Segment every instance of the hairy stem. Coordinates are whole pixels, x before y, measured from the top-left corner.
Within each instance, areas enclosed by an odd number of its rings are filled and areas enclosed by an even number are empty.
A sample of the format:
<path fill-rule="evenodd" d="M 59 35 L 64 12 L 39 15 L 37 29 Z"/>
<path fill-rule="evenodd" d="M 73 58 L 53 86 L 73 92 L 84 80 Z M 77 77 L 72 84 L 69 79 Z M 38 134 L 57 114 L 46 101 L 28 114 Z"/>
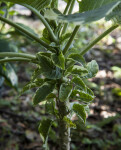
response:
<path fill-rule="evenodd" d="M 120 25 L 115 25 L 111 27 L 103 33 L 93 41 L 79 54 L 83 55 L 88 51 L 96 44 L 107 35 L 110 33 Z"/>
<path fill-rule="evenodd" d="M 72 0 L 72 3 L 68 12 L 68 14 L 71 14 L 73 10 L 75 2 L 75 0 Z M 68 23 L 65 23 L 62 31 L 62 35 L 66 32 L 68 25 Z"/>
<path fill-rule="evenodd" d="M 70 150 L 70 140 L 71 142 L 70 133 L 70 127 L 67 126 L 67 123 L 64 119 L 64 117 L 66 117 L 68 113 L 68 107 L 66 102 L 64 102 L 58 101 L 58 106 L 59 114 L 60 116 L 58 121 L 59 127 L 59 147 L 60 149 L 58 150 Z"/>
<path fill-rule="evenodd" d="M 0 57 L 20 57 L 25 58 L 32 59 L 36 59 L 36 56 L 29 54 L 20 53 L 10 52 L 0 52 Z M 19 59 L 20 58 L 18 58 L 18 59 Z"/>
<path fill-rule="evenodd" d="M 21 57 L 17 58 L 19 57 L 15 58 L 17 57 L 13 58 L 0 59 L 0 63 L 10 62 L 17 61 L 32 62 L 30 61 L 32 60 L 25 58 L 19 58 Z"/>
<path fill-rule="evenodd" d="M 80 27 L 81 26 L 76 26 L 70 38 L 65 47 L 63 51 L 63 54 L 67 54 L 66 53 L 70 47 L 74 39 L 76 34 Z"/>
<path fill-rule="evenodd" d="M 54 42 L 58 43 L 57 37 L 54 35 L 53 31 L 48 23 L 45 19 L 37 10 L 32 7 L 28 5 L 23 5 L 26 7 L 36 14 L 38 17 L 40 19 L 47 29 L 51 37 Z"/>
<path fill-rule="evenodd" d="M 39 38 L 30 32 L 25 29 L 19 25 L 15 23 L 14 23 L 11 21 L 7 19 L 0 16 L 0 20 L 14 27 L 27 35 L 39 43 L 46 48 L 47 48 L 51 47 Z"/>

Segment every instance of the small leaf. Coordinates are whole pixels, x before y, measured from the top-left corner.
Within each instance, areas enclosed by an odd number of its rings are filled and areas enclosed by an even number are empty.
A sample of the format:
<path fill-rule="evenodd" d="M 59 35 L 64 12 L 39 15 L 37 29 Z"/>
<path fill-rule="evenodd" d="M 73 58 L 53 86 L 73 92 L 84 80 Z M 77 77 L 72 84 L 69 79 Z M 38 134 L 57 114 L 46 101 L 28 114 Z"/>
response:
<path fill-rule="evenodd" d="M 77 65 L 73 65 L 75 66 L 73 67 L 71 73 L 76 75 L 80 75 L 78 76 L 82 77 L 88 74 L 88 70 L 83 67 Z"/>
<path fill-rule="evenodd" d="M 68 58 L 70 58 L 84 66 L 86 65 L 86 63 L 84 57 L 78 54 L 72 54 L 68 56 L 70 57 Z"/>
<path fill-rule="evenodd" d="M 7 83 L 11 86 L 16 88 L 18 84 L 18 78 L 14 70 L 10 64 L 8 63 L 7 63 L 3 65 L 0 65 L 0 76 L 3 76 L 6 80 Z"/>
<path fill-rule="evenodd" d="M 74 66 L 75 62 L 75 61 L 69 58 L 67 58 L 66 61 L 66 68 L 65 66 L 67 72 L 67 69 L 73 66 Z"/>
<path fill-rule="evenodd" d="M 66 123 L 68 127 L 75 129 L 76 128 L 76 124 L 72 122 L 69 118 L 65 116 L 63 119 Z"/>
<path fill-rule="evenodd" d="M 99 71 L 99 67 L 96 61 L 94 60 L 93 60 L 87 64 L 87 69 L 89 73 L 84 77 L 89 78 L 95 77 L 98 71 Z"/>
<path fill-rule="evenodd" d="M 38 66 L 33 73 L 31 79 L 33 82 L 42 72 L 40 66 Z"/>
<path fill-rule="evenodd" d="M 82 79 L 77 76 L 75 76 L 72 81 L 84 91 L 86 91 L 86 87 Z"/>
<path fill-rule="evenodd" d="M 45 82 L 36 92 L 34 96 L 33 101 L 34 105 L 36 105 L 41 102 L 45 100 L 48 95 L 53 91 L 55 87 L 55 83 L 51 82 Z"/>
<path fill-rule="evenodd" d="M 38 129 L 41 137 L 44 143 L 47 143 L 49 131 L 52 124 L 52 120 L 48 119 L 43 120 L 41 121 Z"/>
<path fill-rule="evenodd" d="M 79 104 L 74 104 L 73 106 L 73 110 L 77 115 L 80 119 L 82 119 L 85 124 L 86 120 L 86 112 L 84 106 Z"/>
<path fill-rule="evenodd" d="M 92 90 L 88 88 L 87 89 L 87 93 L 92 96 L 94 96 L 94 94 Z"/>
<path fill-rule="evenodd" d="M 89 94 L 79 90 L 73 90 L 71 96 L 71 98 L 75 99 L 76 97 L 76 99 L 87 103 L 91 102 L 94 98 L 94 96 L 90 95 Z"/>
<path fill-rule="evenodd" d="M 60 101 L 64 102 L 70 97 L 72 90 L 72 85 L 64 83 L 62 83 L 60 87 L 59 93 L 59 97 Z"/>
<path fill-rule="evenodd" d="M 61 78 L 62 75 L 61 70 L 61 69 L 55 66 L 54 65 L 50 58 L 43 55 L 41 55 L 37 54 L 37 57 L 39 61 L 42 72 L 42 73 L 46 78 L 51 79 L 57 79 Z"/>
<path fill-rule="evenodd" d="M 60 41 L 61 39 L 61 43 L 62 43 L 68 39 L 68 37 L 69 39 L 72 33 L 66 33 L 68 34 L 64 34 L 61 38 Z"/>
<path fill-rule="evenodd" d="M 32 83 L 31 81 L 23 87 L 22 91 L 20 92 L 21 94 L 28 90 L 32 89 L 33 88 L 39 87 L 43 84 L 44 80 L 39 78 L 40 79 L 35 79 Z"/>
<path fill-rule="evenodd" d="M 76 48 L 71 48 L 66 52 L 65 56 L 67 57 L 72 54 L 76 54 L 80 55 L 80 50 L 79 50 Z"/>
<path fill-rule="evenodd" d="M 52 54 L 52 60 L 55 65 L 60 68 L 64 70 L 65 68 L 65 59 L 63 53 L 62 55 L 62 51 L 59 55 L 55 54 Z"/>
<path fill-rule="evenodd" d="M 47 113 L 55 115 L 56 108 L 55 110 L 56 105 L 55 101 L 53 99 L 49 99 L 46 101 L 45 108 L 46 113 Z"/>

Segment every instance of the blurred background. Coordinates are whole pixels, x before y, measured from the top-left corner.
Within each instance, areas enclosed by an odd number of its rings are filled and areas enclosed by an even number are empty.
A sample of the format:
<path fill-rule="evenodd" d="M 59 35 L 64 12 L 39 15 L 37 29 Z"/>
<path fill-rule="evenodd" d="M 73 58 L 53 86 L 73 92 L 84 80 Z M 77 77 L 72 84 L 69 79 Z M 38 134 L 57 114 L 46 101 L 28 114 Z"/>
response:
<path fill-rule="evenodd" d="M 94 92 L 96 97 L 93 102 L 90 106 L 90 110 L 87 115 L 87 121 L 85 127 L 81 122 L 77 123 L 76 119 L 74 120 L 77 125 L 77 129 L 71 129 L 72 135 L 71 150 L 121 150 L 121 27 L 120 27 L 107 36 L 87 53 L 85 56 L 86 61 L 88 62 L 94 59 L 98 62 L 100 70 L 95 78 L 91 79 L 87 84 Z M 19 92 L 23 86 L 29 82 L 35 66 L 31 64 L 25 63 L 15 63 L 7 63 L 3 65 L 0 65 L 0 150 L 42 150 L 42 142 L 37 129 L 40 120 L 48 115 L 45 111 L 43 103 L 38 106 L 34 107 L 32 104 L 32 97 L 35 91 L 35 89 L 28 91 L 24 94 L 18 98 Z M 20 32 L 16 30 L 8 25 L 0 21 L 0 52 L 4 51 L 23 52 L 34 54 L 37 52 L 42 51 L 42 48 L 40 44 L 34 42 L 29 38 L 25 36 Z M 30 31 L 32 28 L 32 32 L 39 33 L 39 35 L 42 35 L 43 25 L 33 13 L 27 9 L 19 5 L 13 5 L 7 6 L 3 2 L 0 7 L 0 14 L 16 22 L 24 24 Z M 111 26 L 111 22 L 106 22 L 102 20 L 95 23 L 88 25 L 81 25 L 80 29 L 73 44 L 80 51 L 91 41 Z M 56 122 L 53 126 L 49 136 L 49 144 L 50 150 L 57 150 L 58 148 L 56 130 L 57 132 L 57 126 Z M 65 2 L 60 1 L 59 5 L 62 12 L 65 7 Z M 71 24 L 68 28 L 68 33 L 74 30 L 75 25 Z M 75 13 L 78 9 L 78 6 L 76 4 L 74 11 Z"/>

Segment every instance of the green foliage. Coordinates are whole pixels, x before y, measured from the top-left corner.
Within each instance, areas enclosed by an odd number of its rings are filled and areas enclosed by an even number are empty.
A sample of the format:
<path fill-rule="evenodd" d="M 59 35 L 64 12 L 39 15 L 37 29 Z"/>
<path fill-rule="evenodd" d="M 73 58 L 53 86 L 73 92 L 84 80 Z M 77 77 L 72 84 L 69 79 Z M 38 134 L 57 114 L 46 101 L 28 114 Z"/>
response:
<path fill-rule="evenodd" d="M 50 119 L 45 119 L 41 121 L 38 129 L 41 137 L 44 143 L 47 143 L 48 135 L 52 122 Z"/>
<path fill-rule="evenodd" d="M 47 96 L 54 90 L 55 86 L 55 82 L 53 82 L 49 81 L 51 82 L 46 82 L 41 86 L 40 87 L 36 92 L 34 96 L 33 101 L 34 105 L 36 105 L 41 102 L 44 101 Z"/>
<path fill-rule="evenodd" d="M 82 91 L 78 90 L 73 90 L 71 96 L 71 98 L 79 100 L 81 102 L 89 103 L 90 102 L 94 99 L 94 96 L 91 95 L 86 92 L 86 93 Z"/>
<path fill-rule="evenodd" d="M 78 1 L 79 3 L 80 12 L 73 14 L 68 14 L 73 7 L 74 0 L 65 0 L 67 3 L 66 9 L 67 9 L 65 14 L 62 14 L 58 9 L 58 0 L 18 0 L 0 0 L 7 3 L 10 2 L 20 4 L 28 8 L 35 13 L 45 26 L 43 33 L 41 38 L 32 30 L 28 27 L 22 24 L 16 24 L 9 20 L 1 16 L 4 13 L 0 12 L 0 20 L 5 22 L 14 27 L 22 34 L 27 36 L 32 40 L 40 43 L 43 48 L 43 52 L 36 53 L 36 56 L 16 53 L 16 56 L 13 52 L 12 55 L 8 52 L 9 61 L 11 61 L 10 57 L 12 57 L 12 61 L 19 60 L 22 58 L 27 61 L 36 64 L 36 68 L 33 72 L 31 80 L 23 89 L 21 93 L 33 88 L 38 88 L 35 93 L 33 99 L 33 104 L 36 105 L 44 101 L 45 107 L 45 112 L 53 115 L 54 121 L 51 118 L 42 120 L 39 127 L 39 132 L 43 140 L 45 148 L 48 149 L 47 142 L 49 130 L 53 122 L 58 123 L 61 127 L 59 128 L 60 144 L 60 149 L 61 147 L 65 150 L 69 150 L 69 147 L 68 147 L 70 139 L 68 141 L 67 137 L 69 137 L 69 128 L 76 128 L 76 126 L 72 120 L 72 114 L 76 114 L 81 122 L 86 123 L 86 113 L 89 109 L 88 105 L 92 102 L 95 97 L 91 89 L 88 88 L 85 80 L 91 78 L 95 77 L 99 69 L 97 62 L 93 60 L 87 64 L 83 55 L 89 50 L 98 42 L 104 37 L 117 27 L 118 25 L 112 27 L 104 33 L 82 50 L 75 48 L 73 43 L 76 33 L 78 32 L 79 26 L 76 26 L 72 33 L 62 33 L 65 29 L 65 25 L 68 27 L 69 24 L 65 24 L 71 22 L 76 22 L 76 24 L 85 24 L 105 18 L 108 20 L 113 20 L 117 22 L 115 23 L 120 23 L 120 12 L 121 0 L 103 0 L 99 1 L 95 0 L 86 0 Z M 16 47 L 7 42 L 7 44 L 0 40 L 0 52 L 4 52 L 0 56 L 2 58 L 5 58 L 0 60 L 1 63 L 0 68 L 0 87 L 3 82 L 5 78 L 12 86 L 16 86 L 17 78 L 15 72 L 10 64 L 2 64 L 7 60 L 4 51 L 16 51 Z M 102 127 L 107 124 L 115 118 L 111 118 L 99 123 L 98 126 L 98 131 Z M 84 143 L 92 144 L 89 139 L 84 139 L 83 142 Z M 121 127 L 115 127 L 114 131 L 119 133 Z M 100 144 L 97 140 L 93 141 L 100 147 L 103 142 Z M 61 131 L 66 132 L 62 134 Z"/>
<path fill-rule="evenodd" d="M 120 3 L 120 1 L 116 1 L 100 7 L 96 9 L 88 11 L 86 11 L 83 13 L 77 13 L 64 16 L 66 15 L 59 15 L 54 12 L 51 10 L 47 10 L 45 14 L 45 17 L 49 19 L 53 19 L 52 20 L 56 19 L 61 22 L 77 22 L 78 24 L 82 23 L 84 24 L 89 23 L 95 21 L 97 21 L 105 17 L 107 18 L 111 11 L 112 12 Z M 50 18 L 49 15 L 49 14 L 51 14 Z"/>
<path fill-rule="evenodd" d="M 50 4 L 51 0 L 40 0 L 42 1 L 38 0 L 33 0 L 35 1 L 31 0 L 18 0 L 20 1 L 16 0 L 1 0 L 5 2 L 10 2 L 19 4 L 24 5 L 26 4 L 31 6 L 36 9 L 39 10 L 43 9 L 43 8 L 48 6 Z"/>
<path fill-rule="evenodd" d="M 78 54 L 72 54 L 68 56 L 70 57 L 68 58 L 70 58 L 84 66 L 86 65 L 86 63 L 84 57 Z"/>
<path fill-rule="evenodd" d="M 67 126 L 70 128 L 74 128 L 75 129 L 76 128 L 76 124 L 71 121 L 68 117 L 64 117 L 63 121 L 64 120 L 67 124 Z"/>
<path fill-rule="evenodd" d="M 60 101 L 64 102 L 69 99 L 70 96 L 72 91 L 72 86 L 73 85 L 64 83 L 62 84 L 61 84 L 59 92 L 59 97 Z"/>
<path fill-rule="evenodd" d="M 55 65 L 60 68 L 64 70 L 65 68 L 65 59 L 63 53 L 62 55 L 62 51 L 59 55 L 55 54 L 52 54 L 52 60 Z"/>
<path fill-rule="evenodd" d="M 79 104 L 74 104 L 73 106 L 73 110 L 77 115 L 80 119 L 82 119 L 85 124 L 86 120 L 86 112 L 84 106 Z"/>
<path fill-rule="evenodd" d="M 115 124 L 113 128 L 113 131 L 118 133 L 118 134 L 121 138 L 121 124 Z"/>
<path fill-rule="evenodd" d="M 1 83 L 0 85 L 2 85 L 2 84 L 4 80 L 5 77 L 6 81 L 6 82 L 9 86 L 17 88 L 18 80 L 17 76 L 14 69 L 12 65 L 8 63 L 4 64 L 0 64 L 0 76 L 4 76 L 2 77 L 0 77 L 0 83 Z M 0 39 L 0 52 L 17 52 L 18 50 L 18 48 L 13 44 L 6 39 Z"/>
<path fill-rule="evenodd" d="M 18 79 L 14 70 L 10 64 L 8 63 L 7 63 L 3 65 L 0 65 L 0 75 L 4 77 L 6 80 L 7 84 L 13 87 L 16 87 L 17 88 Z"/>
<path fill-rule="evenodd" d="M 82 79 L 77 76 L 75 76 L 72 81 L 76 84 L 74 85 L 77 85 L 81 90 L 86 92 L 87 88 L 86 90 L 86 86 Z"/>
<path fill-rule="evenodd" d="M 90 78 L 95 77 L 99 69 L 97 62 L 94 60 L 93 60 L 87 64 L 87 69 L 89 73 L 86 75 L 86 78 Z"/>
<path fill-rule="evenodd" d="M 117 114 L 114 116 L 106 118 L 96 124 L 98 125 L 96 126 L 103 127 L 114 121 L 116 119 L 121 117 L 119 114 Z"/>
<path fill-rule="evenodd" d="M 51 79 L 57 79 L 61 78 L 62 75 L 61 70 L 61 69 L 55 66 L 50 58 L 47 57 L 42 55 L 37 55 L 38 59 L 39 59 L 39 63 L 41 68 L 42 73 L 46 78 Z"/>

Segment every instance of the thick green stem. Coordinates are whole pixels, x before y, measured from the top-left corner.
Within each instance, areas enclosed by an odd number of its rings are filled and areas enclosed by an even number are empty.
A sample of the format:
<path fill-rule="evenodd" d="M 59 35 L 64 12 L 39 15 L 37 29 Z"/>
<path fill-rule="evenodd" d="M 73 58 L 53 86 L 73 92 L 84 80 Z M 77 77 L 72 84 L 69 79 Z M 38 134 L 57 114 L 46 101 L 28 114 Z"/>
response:
<path fill-rule="evenodd" d="M 63 13 L 65 16 L 67 14 L 73 0 L 70 0 L 67 4 L 65 9 Z M 58 30 L 60 30 L 62 26 L 62 23 L 59 23 L 58 28 Z"/>
<path fill-rule="evenodd" d="M 31 62 L 31 60 L 26 58 L 19 58 L 21 57 L 17 58 L 19 57 L 15 58 L 17 57 L 13 58 L 0 59 L 0 63 L 10 62 L 17 61 L 27 62 Z"/>
<path fill-rule="evenodd" d="M 70 140 L 71 142 L 70 133 L 70 127 L 67 126 L 67 123 L 64 119 L 64 117 L 66 117 L 68 113 L 68 106 L 66 102 L 64 102 L 58 101 L 58 106 L 59 114 L 60 116 L 58 121 L 59 127 L 59 150 L 70 150 Z"/>
<path fill-rule="evenodd" d="M 80 54 L 83 55 L 88 51 L 96 44 L 107 35 L 119 26 L 120 25 L 115 25 L 111 27 L 103 33 L 97 38 L 88 45 Z"/>
<path fill-rule="evenodd" d="M 81 26 L 76 26 L 70 38 L 65 47 L 63 51 L 63 54 L 67 54 L 66 53 L 70 47 L 74 39 L 76 34 L 80 27 Z"/>
<path fill-rule="evenodd" d="M 47 29 L 51 37 L 54 42 L 58 43 L 57 37 L 54 35 L 53 31 L 46 20 L 45 19 L 37 10 L 32 7 L 28 5 L 23 5 L 26 7 L 36 14 L 38 17 L 40 19 Z"/>
<path fill-rule="evenodd" d="M 73 10 L 75 2 L 75 0 L 72 0 L 72 3 L 68 12 L 68 14 L 71 14 Z M 68 23 L 65 23 L 62 31 L 62 35 L 66 32 L 68 25 Z"/>
<path fill-rule="evenodd" d="M 19 25 L 15 23 L 14 23 L 11 21 L 7 19 L 0 16 L 0 20 L 14 27 L 24 33 L 29 36 L 36 41 L 46 48 L 50 48 L 51 47 L 39 38 L 30 32 L 25 29 Z"/>
<path fill-rule="evenodd" d="M 0 57 L 19 57 L 31 59 L 36 59 L 36 56 L 29 54 L 20 53 L 10 52 L 0 52 Z"/>

